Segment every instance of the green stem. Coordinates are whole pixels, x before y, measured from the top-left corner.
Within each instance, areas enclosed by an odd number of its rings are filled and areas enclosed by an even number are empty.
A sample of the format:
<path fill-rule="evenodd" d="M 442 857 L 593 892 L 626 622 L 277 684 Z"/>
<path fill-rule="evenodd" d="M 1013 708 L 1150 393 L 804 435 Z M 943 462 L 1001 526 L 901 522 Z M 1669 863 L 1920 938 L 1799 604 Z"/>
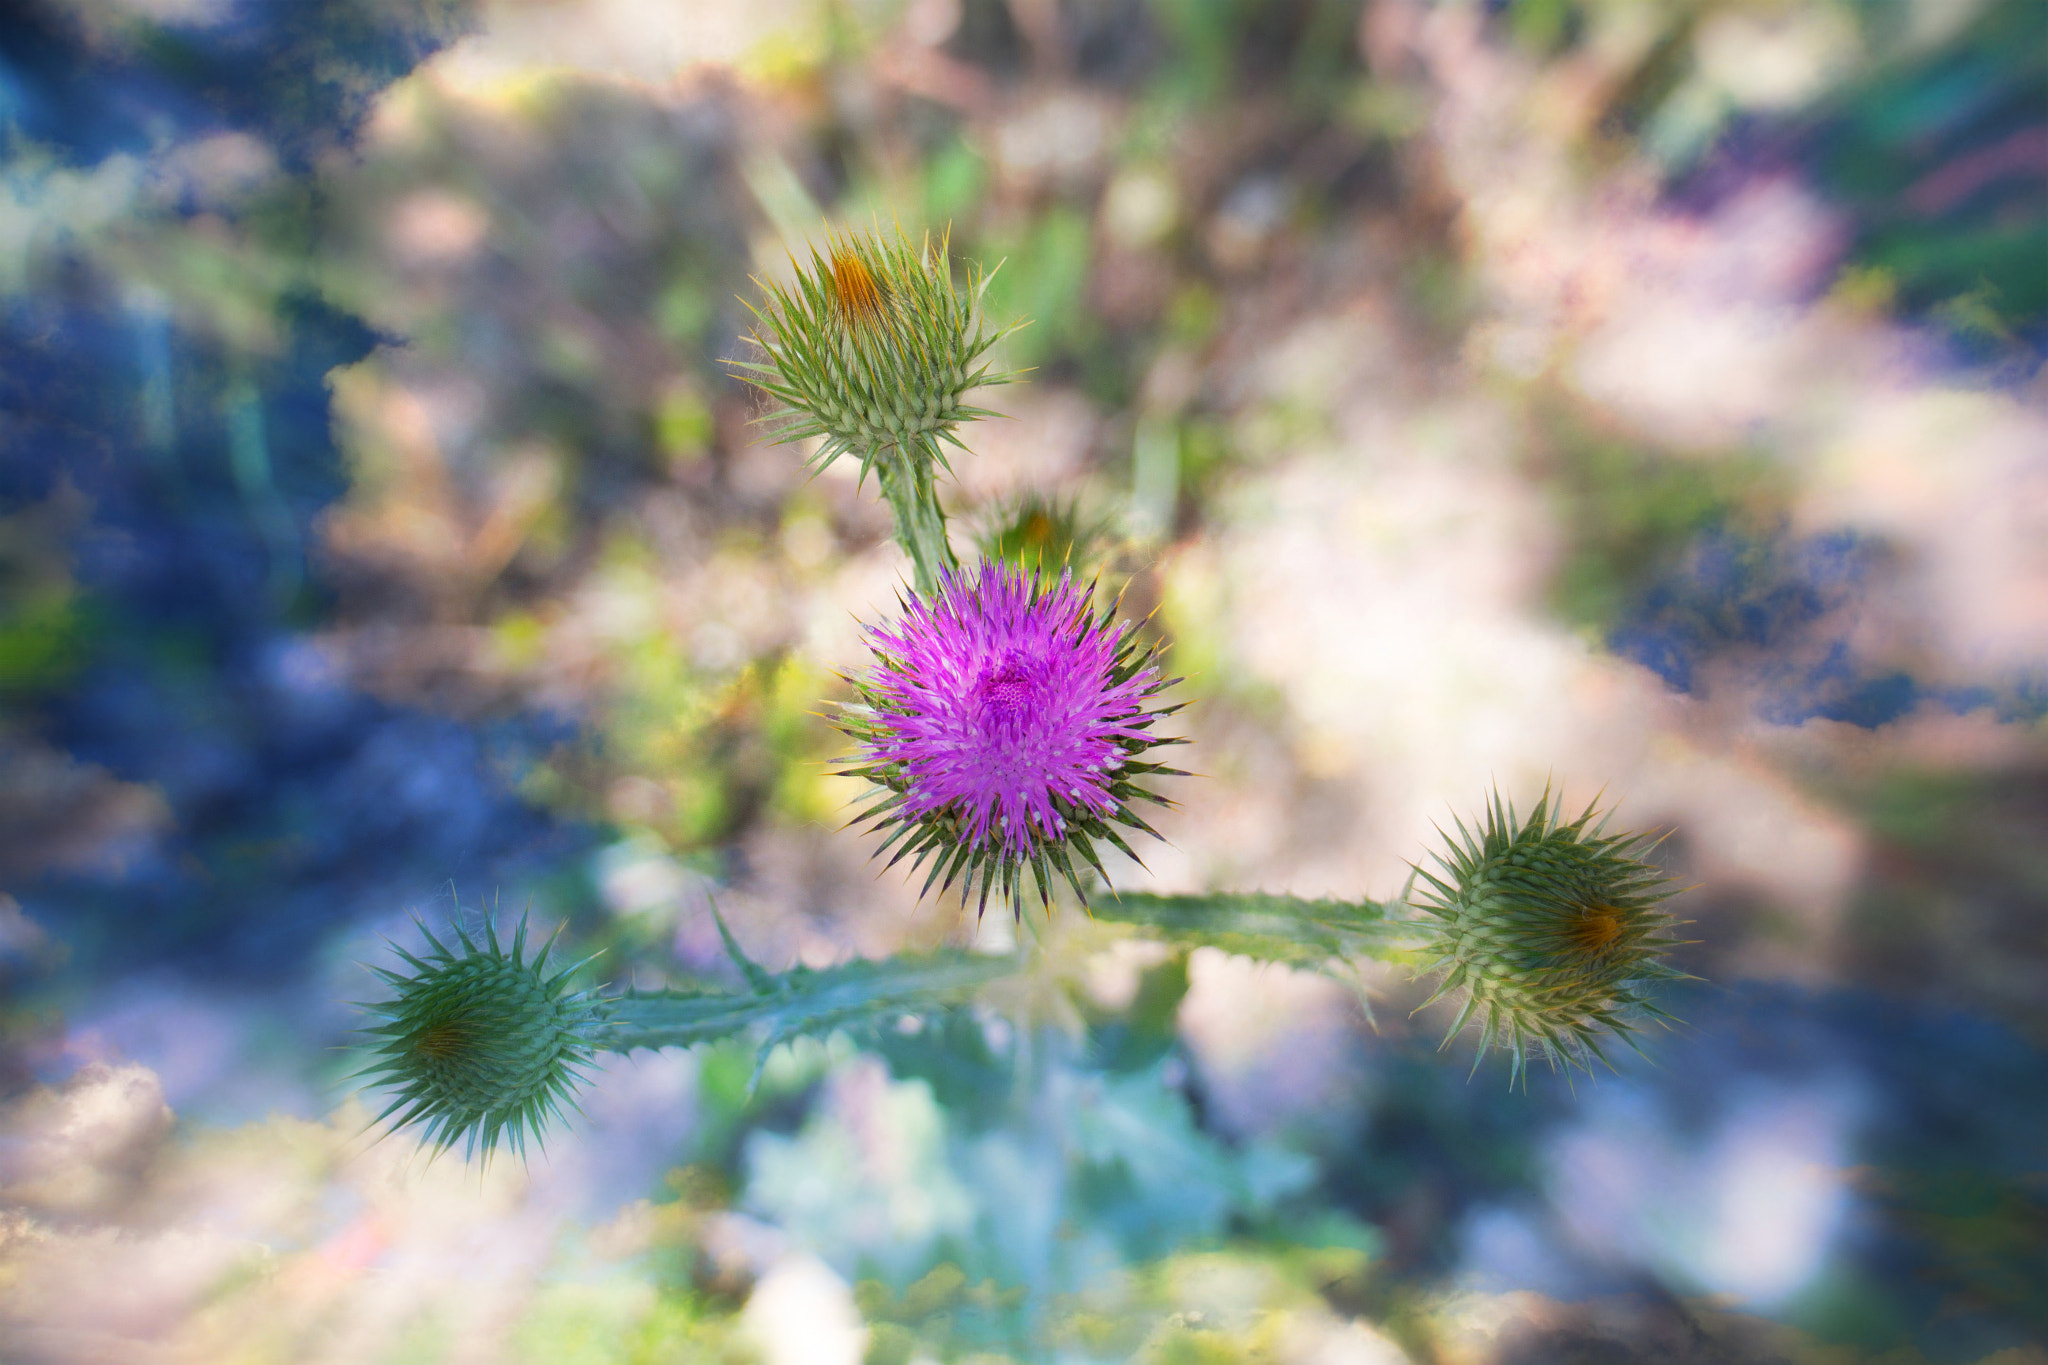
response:
<path fill-rule="evenodd" d="M 938 500 L 930 461 L 898 448 L 878 453 L 873 462 L 884 494 L 894 513 L 895 537 L 912 561 L 917 589 L 927 599 L 937 592 L 942 575 L 959 567 L 947 539 L 944 514 Z"/>
<path fill-rule="evenodd" d="M 859 960 L 817 971 L 800 968 L 766 977 L 766 988 L 727 993 L 653 992 L 633 994 L 605 1001 L 603 1022 L 588 1035 L 588 1044 L 601 1050 L 626 1052 L 636 1048 L 687 1047 L 759 1029 L 770 1045 L 795 1037 L 820 1034 L 835 1028 L 936 1008 L 969 997 L 978 989 L 1017 970 L 1017 959 L 942 949 L 930 954 L 901 954 L 883 960 Z"/>
<path fill-rule="evenodd" d="M 1132 923 L 1165 938 L 1220 947 L 1227 952 L 1304 967 L 1363 958 L 1396 959 L 1411 945 L 1412 928 L 1388 916 L 1389 905 L 1372 901 L 1308 900 L 1274 894 L 1225 894 L 1171 896 L 1128 894 L 1092 900 L 1091 912 L 1096 919 Z"/>
<path fill-rule="evenodd" d="M 1355 969 L 1362 959 L 1398 962 L 1419 946 L 1413 926 L 1389 917 L 1389 911 L 1401 902 L 1313 900 L 1278 895 L 1223 893 L 1175 896 L 1136 894 L 1106 897 L 1091 904 L 1094 918 L 1133 924 L 1183 946 L 1212 946 L 1227 953 L 1324 973 L 1352 987 L 1367 1022 L 1377 1028 L 1369 992 Z"/>

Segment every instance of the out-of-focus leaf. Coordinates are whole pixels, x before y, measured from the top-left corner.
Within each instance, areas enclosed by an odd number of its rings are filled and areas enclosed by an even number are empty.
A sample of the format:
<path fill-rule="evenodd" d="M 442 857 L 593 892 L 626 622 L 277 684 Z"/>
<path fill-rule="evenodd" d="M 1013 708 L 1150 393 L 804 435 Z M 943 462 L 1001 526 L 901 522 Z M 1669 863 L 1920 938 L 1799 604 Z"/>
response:
<path fill-rule="evenodd" d="M 1154 1065 L 1179 1042 L 1178 1022 L 1179 1008 L 1188 990 L 1187 954 L 1183 949 L 1141 973 L 1133 996 L 1126 1006 L 1115 1010 L 1100 1010 L 1083 1005 L 1089 1024 L 1088 1055 L 1092 1064 L 1110 1073 L 1132 1072 Z"/>
<path fill-rule="evenodd" d="M 913 1031 L 884 1029 L 866 1047 L 883 1058 L 896 1080 L 920 1080 L 929 1085 L 940 1107 L 968 1128 L 977 1130 L 1000 1124 L 1016 1088 L 1012 1051 L 991 1039 L 989 1023 L 967 1011 L 947 1011 Z"/>

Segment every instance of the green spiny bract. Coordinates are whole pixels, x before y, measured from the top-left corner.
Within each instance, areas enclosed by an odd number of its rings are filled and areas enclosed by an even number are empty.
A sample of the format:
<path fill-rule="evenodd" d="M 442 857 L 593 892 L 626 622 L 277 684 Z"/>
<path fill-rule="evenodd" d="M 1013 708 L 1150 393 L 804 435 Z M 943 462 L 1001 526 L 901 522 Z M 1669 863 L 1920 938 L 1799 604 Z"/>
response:
<path fill-rule="evenodd" d="M 422 928 L 433 951 L 425 960 L 399 949 L 411 975 L 374 969 L 396 992 L 396 998 L 369 1006 L 383 1021 L 362 1031 L 379 1040 L 361 1076 L 396 1093 L 379 1120 L 398 1113 L 398 1125 L 421 1123 L 426 1141 L 443 1151 L 459 1142 L 489 1157 L 503 1137 L 523 1158 L 526 1135 L 536 1137 L 586 1078 L 579 1069 L 589 1063 L 593 1049 L 588 1037 L 598 1018 L 598 1006 L 589 996 L 564 989 L 573 968 L 550 977 L 545 973 L 548 945 L 530 963 L 524 960 L 526 930 L 523 922 L 508 954 L 488 925 L 482 945 L 458 928 L 459 951 L 451 951 Z"/>
<path fill-rule="evenodd" d="M 1476 1014 L 1481 1020 L 1480 1054 L 1496 1043 L 1511 1052 L 1511 1084 L 1523 1075 L 1532 1046 L 1552 1064 L 1587 1068 L 1594 1057 L 1606 1063 L 1599 1035 L 1609 1033 L 1640 1051 L 1634 1034 L 1645 1018 L 1669 1020 L 1643 993 L 1652 982 L 1687 978 L 1662 960 L 1675 942 L 1664 933 L 1674 922 L 1656 907 L 1671 894 L 1668 878 L 1637 856 L 1656 843 L 1650 834 L 1606 835 L 1593 807 L 1566 823 L 1559 802 L 1547 790 L 1525 822 L 1495 793 L 1477 835 L 1457 821 L 1458 839 L 1447 854 L 1434 855 L 1443 877 L 1418 867 L 1430 897 L 1416 906 L 1434 918 L 1425 924 L 1436 959 L 1422 973 L 1445 972 L 1429 1003 L 1461 988 L 1466 998 L 1444 1041 L 1446 1045 Z"/>
<path fill-rule="evenodd" d="M 965 289 L 953 284 L 946 238 L 914 245 L 899 231 L 893 240 L 850 232 L 827 243 L 827 255 L 813 249 L 809 269 L 797 264 L 791 285 L 757 281 L 769 297 L 761 308 L 751 308 L 759 324 L 752 335 L 767 359 L 729 362 L 745 378 L 785 406 L 768 420 L 775 439 L 825 438 L 812 463 L 818 469 L 849 451 L 861 461 L 863 478 L 892 451 L 925 467 L 946 465 L 939 441 L 966 449 L 952 432 L 962 422 L 994 413 L 963 404 L 963 394 L 975 387 L 1009 382 L 1016 377 L 977 363 L 1004 333 L 987 331 L 978 312 L 989 277 L 974 268 Z"/>

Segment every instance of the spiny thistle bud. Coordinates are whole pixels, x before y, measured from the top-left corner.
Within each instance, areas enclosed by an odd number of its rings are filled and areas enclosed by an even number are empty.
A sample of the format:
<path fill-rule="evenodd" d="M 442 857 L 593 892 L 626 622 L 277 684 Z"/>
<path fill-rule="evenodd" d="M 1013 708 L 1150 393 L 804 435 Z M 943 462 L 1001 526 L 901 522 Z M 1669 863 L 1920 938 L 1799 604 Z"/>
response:
<path fill-rule="evenodd" d="M 1462 988 L 1466 999 L 1444 1041 L 1446 1046 L 1475 1014 L 1482 1018 L 1480 1055 L 1496 1043 L 1511 1052 L 1511 1085 L 1524 1074 L 1530 1048 L 1538 1048 L 1555 1069 L 1559 1062 L 1588 1069 L 1593 1058 L 1606 1062 L 1599 1035 L 1609 1032 L 1640 1052 L 1634 1034 L 1644 1017 L 1669 1020 L 1643 993 L 1654 981 L 1688 979 L 1661 959 L 1676 942 L 1664 933 L 1674 922 L 1656 907 L 1671 894 L 1668 878 L 1637 856 L 1656 842 L 1649 834 L 1606 835 L 1593 806 L 1569 823 L 1561 819 L 1561 801 L 1547 790 L 1525 822 L 1495 793 L 1477 835 L 1457 821 L 1459 839 L 1446 854 L 1434 855 L 1443 877 L 1418 867 L 1432 897 L 1416 907 L 1435 917 L 1427 926 L 1436 960 L 1423 971 L 1446 973 L 1428 1003 Z"/>
<path fill-rule="evenodd" d="M 378 1120 L 399 1112 L 398 1125 L 421 1123 L 425 1139 L 443 1151 L 460 1141 L 488 1156 L 504 1136 L 523 1157 L 527 1133 L 536 1137 L 586 1078 L 578 1069 L 592 1058 L 590 1032 L 598 1017 L 593 999 L 564 989 L 573 968 L 551 977 L 544 974 L 550 943 L 530 963 L 523 959 L 526 931 L 523 922 L 507 954 L 489 926 L 482 945 L 458 929 L 459 951 L 452 952 L 423 928 L 434 952 L 425 960 L 399 949 L 412 975 L 374 969 L 397 993 L 394 999 L 368 1006 L 385 1021 L 362 1031 L 380 1040 L 362 1076 L 397 1093 Z"/>
<path fill-rule="evenodd" d="M 942 440 L 964 449 L 952 430 L 964 421 L 993 413 L 963 404 L 967 390 L 1016 378 L 976 363 L 1004 333 L 986 331 L 978 312 L 989 277 L 974 269 L 964 290 L 952 282 L 946 237 L 914 246 L 899 230 L 894 239 L 850 233 L 830 239 L 826 255 L 812 250 L 810 269 L 797 264 L 791 285 L 757 281 L 769 297 L 763 307 L 752 309 L 759 323 L 752 335 L 767 360 L 730 362 L 745 378 L 785 405 L 770 427 L 777 440 L 825 437 L 813 463 L 819 469 L 849 451 L 861 461 L 863 478 L 887 452 L 899 452 L 925 465 L 946 463 L 937 443 Z"/>
<path fill-rule="evenodd" d="M 1083 898 L 1082 863 L 1106 878 L 1095 844 L 1103 840 L 1135 859 L 1117 824 L 1157 835 L 1131 808 L 1138 799 L 1171 804 L 1136 784 L 1141 777 L 1185 774 L 1141 757 L 1151 749 L 1184 741 L 1153 735 L 1153 723 L 1179 708 L 1149 705 L 1173 680 L 1161 679 L 1153 652 L 1093 604 L 1093 589 L 1076 587 L 1070 574 L 1051 584 L 1012 566 L 985 562 L 974 571 L 946 574 L 936 595 L 910 597 L 897 623 L 869 628 L 878 666 L 851 680 L 860 699 L 843 710 L 840 727 L 861 746 L 850 775 L 866 777 L 882 791 L 852 822 L 892 828 L 877 852 L 931 864 L 922 892 L 943 875 L 942 895 L 963 872 L 963 902 L 981 882 L 978 915 L 996 886 L 1020 916 L 1024 870 L 1030 869 L 1041 901 L 1048 909 L 1055 871 Z"/>
<path fill-rule="evenodd" d="M 1077 503 L 1058 501 L 1037 493 L 1028 493 L 998 507 L 977 539 L 983 560 L 1003 560 L 1042 575 L 1069 570 L 1085 574 L 1102 556 L 1103 523 L 1083 518 Z"/>

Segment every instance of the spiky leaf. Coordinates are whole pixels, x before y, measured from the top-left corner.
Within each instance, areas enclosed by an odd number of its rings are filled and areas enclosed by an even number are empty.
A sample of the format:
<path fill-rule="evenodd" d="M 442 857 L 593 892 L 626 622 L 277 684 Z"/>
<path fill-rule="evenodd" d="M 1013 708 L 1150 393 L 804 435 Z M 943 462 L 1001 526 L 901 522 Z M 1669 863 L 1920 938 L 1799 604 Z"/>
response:
<path fill-rule="evenodd" d="M 822 970 L 798 966 L 782 973 L 760 973 L 745 990 L 731 992 L 672 990 L 630 993 L 604 1002 L 602 1023 L 594 1035 L 596 1045 L 612 1051 L 694 1045 L 746 1034 L 755 1039 L 762 1056 L 784 1041 L 897 1020 L 900 1016 L 952 1006 L 1018 968 L 1015 960 L 953 949 L 923 954 L 901 954 L 881 960 L 858 959 Z"/>

